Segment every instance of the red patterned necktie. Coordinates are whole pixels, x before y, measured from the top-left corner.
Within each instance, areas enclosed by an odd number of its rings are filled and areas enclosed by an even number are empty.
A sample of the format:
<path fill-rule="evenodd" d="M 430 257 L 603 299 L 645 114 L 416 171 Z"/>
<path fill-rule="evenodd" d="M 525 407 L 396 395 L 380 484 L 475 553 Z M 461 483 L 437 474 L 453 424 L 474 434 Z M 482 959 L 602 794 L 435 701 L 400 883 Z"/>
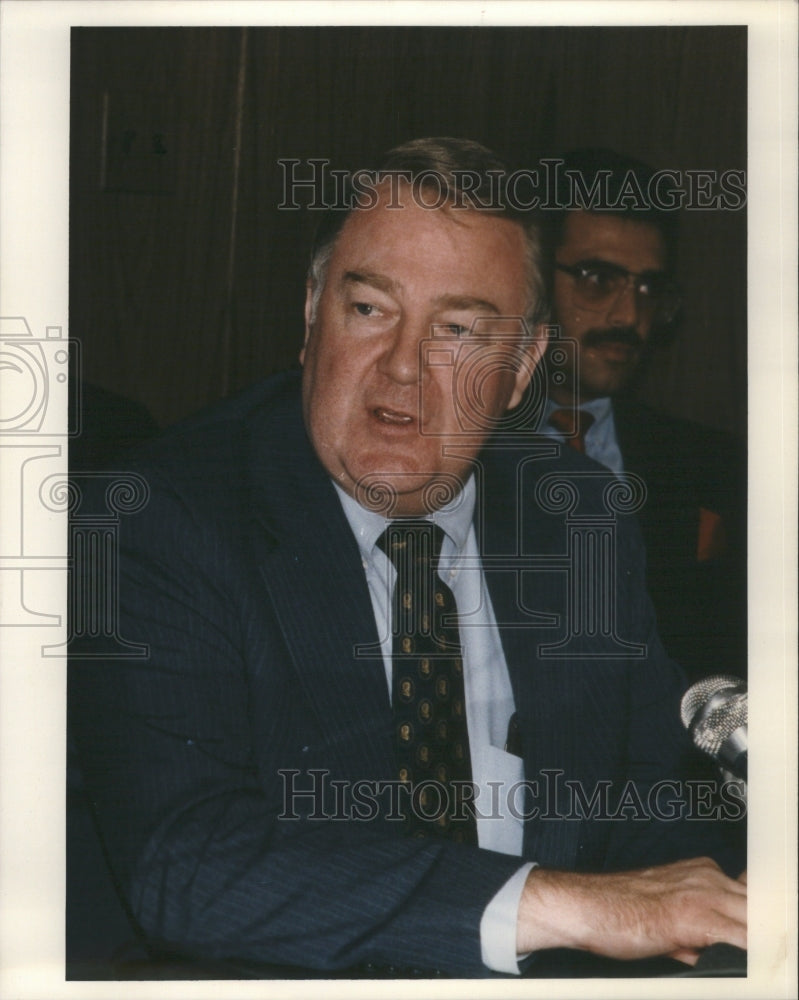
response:
<path fill-rule="evenodd" d="M 392 608 L 392 702 L 394 743 L 398 772 L 408 794 L 400 797 L 407 830 L 415 836 L 438 835 L 467 843 L 477 844 L 476 822 L 472 811 L 463 801 L 464 789 L 471 784 L 472 777 L 466 713 L 462 655 L 454 595 L 437 574 L 443 535 L 442 528 L 427 521 L 393 521 L 376 542 L 393 562 L 397 572 Z"/>
<path fill-rule="evenodd" d="M 588 412 L 578 409 L 569 409 L 565 408 L 554 410 L 547 420 L 551 425 L 564 435 L 566 445 L 583 454 L 585 453 L 585 435 L 594 422 L 594 417 Z"/>

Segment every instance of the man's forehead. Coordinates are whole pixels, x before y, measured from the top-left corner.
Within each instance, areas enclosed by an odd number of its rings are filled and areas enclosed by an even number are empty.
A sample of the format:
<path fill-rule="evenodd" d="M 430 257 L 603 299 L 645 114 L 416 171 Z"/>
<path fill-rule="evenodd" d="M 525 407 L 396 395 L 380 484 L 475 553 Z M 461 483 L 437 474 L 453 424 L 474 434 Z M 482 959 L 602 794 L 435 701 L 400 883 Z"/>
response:
<path fill-rule="evenodd" d="M 348 214 L 342 226 L 342 231 L 364 223 L 380 225 L 393 223 L 400 225 L 405 219 L 468 227 L 479 227 L 487 222 L 490 227 L 499 224 L 500 228 L 516 232 L 523 238 L 524 230 L 520 220 L 495 210 L 478 208 L 458 197 L 456 193 L 443 194 L 440 184 L 421 178 L 414 182 L 403 179 L 382 182 L 375 185 L 369 197 L 365 197 L 362 203 L 356 203 Z"/>
<path fill-rule="evenodd" d="M 398 255 L 410 260 L 423 272 L 431 267 L 430 256 L 435 271 L 467 267 L 470 254 L 472 267 L 476 258 L 486 257 L 489 268 L 501 254 L 505 268 L 524 270 L 526 266 L 525 232 L 517 220 L 499 214 L 445 202 L 431 206 L 425 203 L 416 189 L 403 182 L 397 190 L 383 186 L 375 203 L 353 209 L 343 224 L 332 249 L 331 270 L 342 268 L 346 277 L 349 272 L 369 273 L 375 286 L 382 284 L 374 275 L 380 268 L 370 266 L 370 261 Z"/>
<path fill-rule="evenodd" d="M 559 246 L 561 250 L 569 253 L 569 261 L 596 259 L 618 264 L 634 271 L 655 270 L 665 268 L 666 252 L 664 239 L 658 227 L 650 221 L 637 219 L 633 216 L 578 210 L 567 214 Z"/>

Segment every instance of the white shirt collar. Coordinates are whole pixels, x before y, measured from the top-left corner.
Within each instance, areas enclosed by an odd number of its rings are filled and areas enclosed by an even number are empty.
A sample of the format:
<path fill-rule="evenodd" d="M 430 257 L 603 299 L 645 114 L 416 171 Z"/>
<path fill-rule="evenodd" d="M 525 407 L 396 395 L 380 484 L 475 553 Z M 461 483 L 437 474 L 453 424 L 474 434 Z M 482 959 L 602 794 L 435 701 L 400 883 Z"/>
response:
<path fill-rule="evenodd" d="M 476 495 L 474 476 L 470 476 L 463 490 L 456 495 L 452 501 L 426 518 L 441 527 L 454 544 L 456 554 L 460 553 L 465 545 L 472 524 Z M 391 521 L 381 514 L 363 507 L 337 484 L 333 482 L 348 521 L 364 558 L 371 559 L 373 549 L 377 540 Z"/>

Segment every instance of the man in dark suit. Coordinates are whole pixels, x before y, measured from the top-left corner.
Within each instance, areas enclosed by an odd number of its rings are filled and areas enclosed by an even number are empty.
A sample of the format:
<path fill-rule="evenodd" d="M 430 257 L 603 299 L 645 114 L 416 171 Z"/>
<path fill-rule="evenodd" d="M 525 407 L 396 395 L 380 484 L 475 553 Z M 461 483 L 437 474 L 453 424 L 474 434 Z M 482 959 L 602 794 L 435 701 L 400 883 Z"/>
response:
<path fill-rule="evenodd" d="M 516 408 L 541 357 L 542 286 L 536 229 L 501 196 L 501 163 L 474 142 L 447 139 L 412 142 L 389 155 L 368 191 L 360 177 L 356 204 L 328 215 L 316 241 L 308 284 L 302 377 L 280 376 L 174 430 L 140 456 L 150 500 L 122 530 L 119 631 L 128 642 L 148 644 L 147 658 L 74 659 L 69 704 L 89 786 L 115 874 L 147 939 L 168 952 L 256 967 L 254 974 L 448 975 L 469 977 L 540 968 L 545 952 L 563 947 L 628 960 L 669 955 L 690 963 L 714 940 L 745 947 L 745 879 L 726 828 L 742 811 L 733 793 L 716 800 L 690 767 L 691 752 L 677 713 L 685 679 L 661 649 L 644 585 L 640 539 L 612 475 L 525 433 Z M 596 544 L 607 557 L 584 564 L 580 553 Z"/>
<path fill-rule="evenodd" d="M 659 337 L 670 331 L 680 310 L 680 293 L 673 279 L 678 218 L 664 181 L 647 164 L 605 149 L 581 149 L 558 158 L 555 206 L 542 213 L 548 251 L 553 319 L 560 329 L 553 346 L 564 360 L 549 369 L 548 395 L 540 430 L 577 448 L 616 473 L 632 473 L 644 482 L 647 496 L 638 514 L 647 551 L 647 581 L 657 614 L 659 631 L 668 653 L 681 663 L 691 680 L 717 672 L 746 675 L 745 464 L 742 447 L 731 435 L 656 411 L 632 396 L 633 383 Z M 580 192 L 592 192 L 592 200 Z"/>

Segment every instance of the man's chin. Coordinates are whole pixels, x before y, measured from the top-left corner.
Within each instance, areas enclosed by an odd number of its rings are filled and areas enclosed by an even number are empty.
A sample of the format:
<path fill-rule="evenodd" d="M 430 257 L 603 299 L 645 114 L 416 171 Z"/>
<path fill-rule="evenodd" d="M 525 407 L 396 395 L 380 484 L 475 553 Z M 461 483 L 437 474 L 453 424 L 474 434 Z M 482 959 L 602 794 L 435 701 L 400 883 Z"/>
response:
<path fill-rule="evenodd" d="M 636 369 L 636 365 L 621 365 L 617 366 L 606 366 L 604 371 L 593 378 L 581 378 L 581 395 L 584 400 L 615 395 L 624 390 L 629 386 L 634 376 Z"/>
<path fill-rule="evenodd" d="M 579 376 L 583 398 L 608 396 L 620 392 L 628 386 L 637 372 L 640 361 L 640 353 L 625 347 L 616 354 L 610 350 L 593 358 L 588 356 L 584 360 Z"/>

